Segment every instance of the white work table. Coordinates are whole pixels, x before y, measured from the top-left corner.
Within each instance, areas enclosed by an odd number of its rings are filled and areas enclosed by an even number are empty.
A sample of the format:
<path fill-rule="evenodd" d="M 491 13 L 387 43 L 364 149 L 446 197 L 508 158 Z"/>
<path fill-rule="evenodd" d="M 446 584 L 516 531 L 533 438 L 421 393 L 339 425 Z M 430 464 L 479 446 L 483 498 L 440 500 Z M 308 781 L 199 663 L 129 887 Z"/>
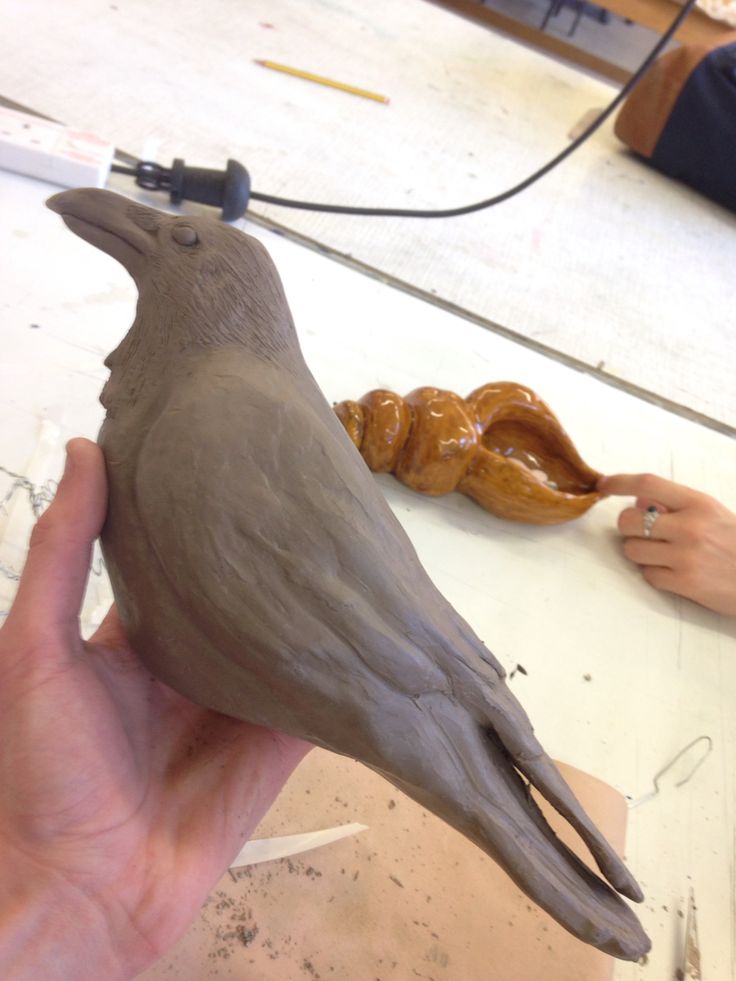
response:
<path fill-rule="evenodd" d="M 510 670 L 521 663 L 528 672 L 511 680 L 548 751 L 637 798 L 651 790 L 653 775 L 695 736 L 710 735 L 714 750 L 689 783 L 677 789 L 667 780 L 659 797 L 630 813 L 626 857 L 648 896 L 639 913 L 655 944 L 646 966 L 617 964 L 616 981 L 671 979 L 684 922 L 678 916 L 691 884 L 696 892 L 705 979 L 728 979 L 734 961 L 733 856 L 736 795 L 733 761 L 736 748 L 736 632 L 734 625 L 690 603 L 652 591 L 622 557 L 613 528 L 620 501 L 604 501 L 577 522 L 548 529 L 502 522 L 456 494 L 435 501 L 412 493 L 387 476 L 379 483 L 435 582 Z M 650 469 L 709 491 L 736 508 L 736 444 L 729 438 L 654 407 L 266 231 L 246 225 L 269 249 L 281 272 L 306 357 L 329 400 L 340 400 L 382 385 L 403 393 L 428 382 L 464 393 L 487 381 L 511 378 L 531 386 L 550 403 L 590 465 L 607 472 Z M 101 361 L 128 328 L 133 312 L 135 289 L 119 265 L 72 236 L 42 202 L 52 189 L 32 180 L 4 175 L 0 180 L 3 209 L 0 244 L 4 257 L 0 374 L 0 466 L 40 483 L 60 471 L 63 441 L 76 433 L 94 437 L 103 414 L 97 398 L 107 374 Z M 18 570 L 32 514 L 20 490 L 0 520 L 0 561 Z M 85 619 L 98 620 L 108 595 L 102 579 L 94 575 Z M 7 609 L 14 583 L 0 577 L 0 609 Z M 12 481 L 0 473 L 0 497 Z M 441 977 L 456 981 L 449 968 Z"/>
<path fill-rule="evenodd" d="M 329 0 L 249 0 L 235 4 L 224 0 L 123 0 L 119 2 L 10 0 L 4 4 L 0 93 L 75 126 L 88 128 L 135 155 L 151 154 L 166 166 L 177 156 L 193 164 L 221 167 L 232 156 L 249 168 L 257 191 L 314 201 L 423 208 L 460 205 L 487 198 L 526 177 L 568 144 L 568 133 L 586 111 L 608 104 L 616 89 L 421 0 Z M 610 123 L 557 170 L 517 198 L 487 212 L 441 221 L 349 217 L 292 211 L 254 203 L 255 211 L 355 261 L 567 358 L 732 427 L 736 426 L 733 366 L 736 362 L 736 335 L 732 327 L 736 215 L 640 164 L 613 136 Z M 276 60 L 388 95 L 388 107 L 254 65 L 255 58 Z"/>

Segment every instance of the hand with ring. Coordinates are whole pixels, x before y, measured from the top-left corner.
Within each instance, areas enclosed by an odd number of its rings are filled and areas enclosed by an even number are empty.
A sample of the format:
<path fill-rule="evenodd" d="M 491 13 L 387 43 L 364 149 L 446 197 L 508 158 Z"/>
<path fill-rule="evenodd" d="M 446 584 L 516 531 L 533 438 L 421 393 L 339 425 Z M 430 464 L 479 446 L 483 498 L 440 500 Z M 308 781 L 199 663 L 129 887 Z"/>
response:
<path fill-rule="evenodd" d="M 635 505 L 622 511 L 618 520 L 618 528 L 624 540 L 623 551 L 627 558 L 641 567 L 644 578 L 655 588 L 681 595 L 721 614 L 736 616 L 736 515 L 710 496 L 653 475 L 621 475 L 601 477 L 597 488 L 605 495 L 630 495 L 636 497 Z"/>

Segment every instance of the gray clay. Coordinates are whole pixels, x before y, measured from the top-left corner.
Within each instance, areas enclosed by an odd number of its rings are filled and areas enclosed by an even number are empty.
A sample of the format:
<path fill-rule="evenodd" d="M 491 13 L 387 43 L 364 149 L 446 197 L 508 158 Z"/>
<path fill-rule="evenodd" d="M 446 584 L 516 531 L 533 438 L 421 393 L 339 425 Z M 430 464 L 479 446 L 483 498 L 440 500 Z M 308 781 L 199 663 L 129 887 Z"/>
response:
<path fill-rule="evenodd" d="M 620 958 L 639 959 L 650 946 L 634 914 L 614 891 L 640 902 L 640 888 L 582 809 L 535 737 L 526 714 L 507 686 L 502 666 L 433 585 L 359 455 L 305 365 L 277 270 L 259 241 L 213 219 L 165 215 L 107 191 L 83 189 L 59 193 L 48 203 L 75 233 L 121 261 L 140 291 L 136 319 L 124 340 L 105 362 L 111 373 L 100 398 L 108 413 L 99 437 L 109 469 L 110 505 L 102 543 L 118 607 L 132 644 L 155 675 L 200 705 L 304 738 L 322 747 L 360 760 L 477 844 L 507 871 L 522 890 L 576 936 Z M 556 838 L 530 797 L 527 779 L 577 828 L 613 889 L 591 872 Z"/>

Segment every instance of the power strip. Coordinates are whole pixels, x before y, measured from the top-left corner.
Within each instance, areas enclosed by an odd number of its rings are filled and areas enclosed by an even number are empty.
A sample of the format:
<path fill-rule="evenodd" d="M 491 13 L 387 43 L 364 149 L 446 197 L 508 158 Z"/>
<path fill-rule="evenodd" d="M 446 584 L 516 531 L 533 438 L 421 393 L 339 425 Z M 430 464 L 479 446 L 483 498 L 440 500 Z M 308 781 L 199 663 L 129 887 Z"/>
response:
<path fill-rule="evenodd" d="M 0 168 L 23 174 L 57 185 L 70 188 L 88 186 L 103 187 L 107 180 L 114 153 L 113 145 L 90 133 L 77 130 L 12 109 L 0 107 Z"/>

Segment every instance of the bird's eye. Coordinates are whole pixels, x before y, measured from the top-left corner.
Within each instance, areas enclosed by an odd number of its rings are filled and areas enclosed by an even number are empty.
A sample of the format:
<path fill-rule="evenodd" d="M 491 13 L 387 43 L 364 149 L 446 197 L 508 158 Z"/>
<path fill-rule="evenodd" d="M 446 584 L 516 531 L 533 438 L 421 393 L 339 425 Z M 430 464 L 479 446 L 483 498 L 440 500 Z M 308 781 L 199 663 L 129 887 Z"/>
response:
<path fill-rule="evenodd" d="M 185 246 L 192 246 L 198 243 L 198 237 L 194 227 L 187 225 L 180 224 L 174 226 L 172 230 L 172 238 L 179 244 Z"/>

